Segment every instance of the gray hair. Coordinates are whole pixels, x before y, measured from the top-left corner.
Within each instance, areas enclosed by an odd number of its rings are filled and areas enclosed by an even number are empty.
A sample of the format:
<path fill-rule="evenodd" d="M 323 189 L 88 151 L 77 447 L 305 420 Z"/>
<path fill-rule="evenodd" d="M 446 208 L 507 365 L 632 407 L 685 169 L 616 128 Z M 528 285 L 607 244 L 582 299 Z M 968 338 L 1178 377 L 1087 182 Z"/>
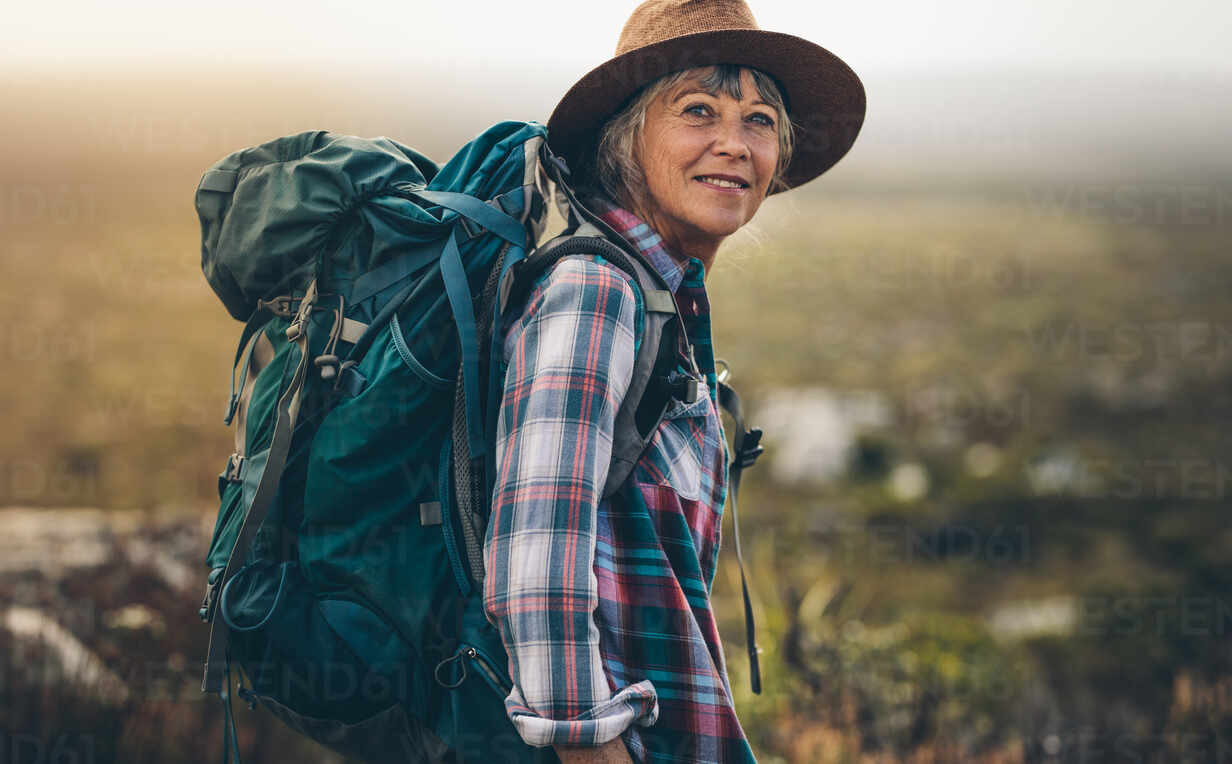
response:
<path fill-rule="evenodd" d="M 588 185 L 599 187 L 615 201 L 627 206 L 632 202 L 631 189 L 645 188 L 645 179 L 636 159 L 636 149 L 650 104 L 660 95 L 696 73 L 700 69 L 688 69 L 667 74 L 645 86 L 624 108 L 605 123 L 599 135 L 594 166 L 590 170 L 592 177 L 587 177 Z M 735 99 L 741 99 L 741 71 L 748 70 L 753 77 L 759 96 L 777 112 L 776 123 L 779 141 L 778 162 L 767 193 L 783 188 L 782 175 L 790 162 L 793 146 L 793 126 L 787 113 L 785 100 L 773 78 L 757 69 L 730 64 L 712 66 L 700 81 L 701 87 L 714 92 L 723 92 Z"/>

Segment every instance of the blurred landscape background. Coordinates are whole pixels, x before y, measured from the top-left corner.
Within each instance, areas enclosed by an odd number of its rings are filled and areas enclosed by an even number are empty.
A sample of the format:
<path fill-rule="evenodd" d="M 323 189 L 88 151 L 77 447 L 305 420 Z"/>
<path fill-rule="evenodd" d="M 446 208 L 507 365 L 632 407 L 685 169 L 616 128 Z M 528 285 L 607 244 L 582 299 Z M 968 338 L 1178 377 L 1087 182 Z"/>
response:
<path fill-rule="evenodd" d="M 958 1 L 884 21 L 871 9 L 806 10 L 754 2 L 762 26 L 812 38 L 843 56 L 864 79 L 870 102 L 866 126 L 852 153 L 817 182 L 767 201 L 752 224 L 727 242 L 709 279 L 718 355 L 728 361 L 767 452 L 745 479 L 740 505 L 766 684 L 761 696 L 749 693 L 738 575 L 728 538 L 714 592 L 739 712 L 761 762 L 1232 762 L 1232 197 L 1232 56 L 1217 43 L 1230 11 L 1199 1 L 1164 10 L 1098 2 L 1070 12 L 1057 2 L 995 11 Z M 240 30 L 172 8 L 125 2 L 118 9 L 24 10 L 0 37 L 0 274 L 0 413 L 0 762 L 199 762 L 221 757 L 221 711 L 197 691 L 207 632 L 197 617 L 220 468 L 232 449 L 222 416 L 238 331 L 203 279 L 193 193 L 203 169 L 234 150 L 309 128 L 397 139 L 441 160 L 499 119 L 545 120 L 565 88 L 608 56 L 632 2 L 598 9 L 589 43 L 565 3 L 544 3 L 543 18 L 494 7 L 476 14 L 470 38 L 444 8 L 261 6 Z M 246 761 L 341 761 L 240 703 L 236 712 Z M 528 28 L 562 48 L 507 39 Z"/>

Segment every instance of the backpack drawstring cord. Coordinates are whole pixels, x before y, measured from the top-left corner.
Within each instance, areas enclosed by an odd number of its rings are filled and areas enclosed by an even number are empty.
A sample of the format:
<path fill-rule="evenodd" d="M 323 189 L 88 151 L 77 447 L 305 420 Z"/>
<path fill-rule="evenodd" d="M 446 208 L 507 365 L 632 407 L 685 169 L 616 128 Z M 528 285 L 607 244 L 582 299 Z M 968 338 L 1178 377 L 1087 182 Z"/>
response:
<path fill-rule="evenodd" d="M 336 353 L 337 342 L 342 333 L 344 323 L 345 299 L 343 295 L 338 294 L 338 307 L 330 310 L 334 315 L 334 321 L 330 331 L 329 338 L 321 354 L 313 360 L 314 365 L 320 369 L 321 378 L 326 381 L 336 378 L 340 365 L 340 360 Z"/>
<path fill-rule="evenodd" d="M 231 755 L 234 754 L 235 764 L 242 764 L 238 743 L 230 692 L 231 671 L 230 662 L 230 649 L 225 652 L 225 679 L 220 694 L 223 705 L 224 718 L 223 723 L 223 764 L 230 764 Z"/>

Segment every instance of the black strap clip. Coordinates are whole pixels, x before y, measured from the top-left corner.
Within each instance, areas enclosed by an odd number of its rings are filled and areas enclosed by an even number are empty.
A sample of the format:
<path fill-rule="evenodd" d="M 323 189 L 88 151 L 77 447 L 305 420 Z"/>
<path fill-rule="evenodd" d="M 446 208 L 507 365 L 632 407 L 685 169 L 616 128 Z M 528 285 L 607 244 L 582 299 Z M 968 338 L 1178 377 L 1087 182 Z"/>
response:
<path fill-rule="evenodd" d="M 207 582 L 206 592 L 199 610 L 199 615 L 202 621 L 208 623 L 212 621 L 218 600 L 219 591 L 222 585 L 222 573 L 224 569 L 221 567 L 214 569 L 211 573 Z"/>
<path fill-rule="evenodd" d="M 750 428 L 745 434 L 734 460 L 741 469 L 751 467 L 762 453 L 764 449 L 759 443 L 763 433 L 760 428 Z"/>
<path fill-rule="evenodd" d="M 665 379 L 672 397 L 686 404 L 694 404 L 699 398 L 699 384 L 696 378 L 678 371 L 673 371 Z"/>

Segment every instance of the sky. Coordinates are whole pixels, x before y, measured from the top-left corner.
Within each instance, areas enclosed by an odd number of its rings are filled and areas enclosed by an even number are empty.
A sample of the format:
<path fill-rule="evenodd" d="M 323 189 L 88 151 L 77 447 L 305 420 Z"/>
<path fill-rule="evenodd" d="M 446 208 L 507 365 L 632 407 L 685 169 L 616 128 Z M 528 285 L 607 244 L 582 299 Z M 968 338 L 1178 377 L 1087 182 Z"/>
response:
<path fill-rule="evenodd" d="M 106 3 L 71 2 L 10 4 L 0 29 L 0 67 L 21 69 L 79 65 L 83 61 L 166 59 L 194 63 L 276 58 L 286 61 L 392 61 L 402 59 L 448 60 L 459 50 L 466 51 L 466 63 L 515 65 L 555 62 L 572 69 L 608 58 L 635 1 L 440 2 L 311 0 L 214 0 L 207 4 L 177 0 L 112 0 Z M 977 64 L 1023 68 L 1133 70 L 1232 74 L 1232 48 L 1226 36 L 1232 25 L 1232 4 L 1224 0 L 1081 0 L 1015 0 L 940 0 L 928 3 L 876 0 L 859 3 L 808 3 L 797 0 L 752 0 L 751 6 L 762 28 L 797 34 L 832 50 L 858 70 L 909 70 Z"/>
<path fill-rule="evenodd" d="M 77 3 L 26 3 L 6 9 L 0 28 L 0 98 L 22 103 L 1 128 L 6 141 L 28 146 L 78 144 L 82 129 L 104 143 L 141 144 L 181 151 L 186 144 L 214 153 L 273 135 L 318 127 L 364 135 L 391 134 L 443 156 L 496 120 L 546 120 L 561 95 L 585 72 L 609 58 L 636 0 L 538 0 L 534 2 L 424 2 L 420 0 L 214 0 L 205 5 L 177 0 L 117 0 Z M 961 178 L 1053 176 L 1061 169 L 1080 177 L 1180 180 L 1232 176 L 1226 136 L 1232 131 L 1232 3 L 1227 0 L 1057 0 L 812 3 L 796 0 L 748 0 L 762 28 L 804 36 L 836 53 L 860 75 L 868 94 L 869 110 L 856 151 L 829 175 L 831 183 L 848 179 L 878 187 L 951 175 Z"/>

